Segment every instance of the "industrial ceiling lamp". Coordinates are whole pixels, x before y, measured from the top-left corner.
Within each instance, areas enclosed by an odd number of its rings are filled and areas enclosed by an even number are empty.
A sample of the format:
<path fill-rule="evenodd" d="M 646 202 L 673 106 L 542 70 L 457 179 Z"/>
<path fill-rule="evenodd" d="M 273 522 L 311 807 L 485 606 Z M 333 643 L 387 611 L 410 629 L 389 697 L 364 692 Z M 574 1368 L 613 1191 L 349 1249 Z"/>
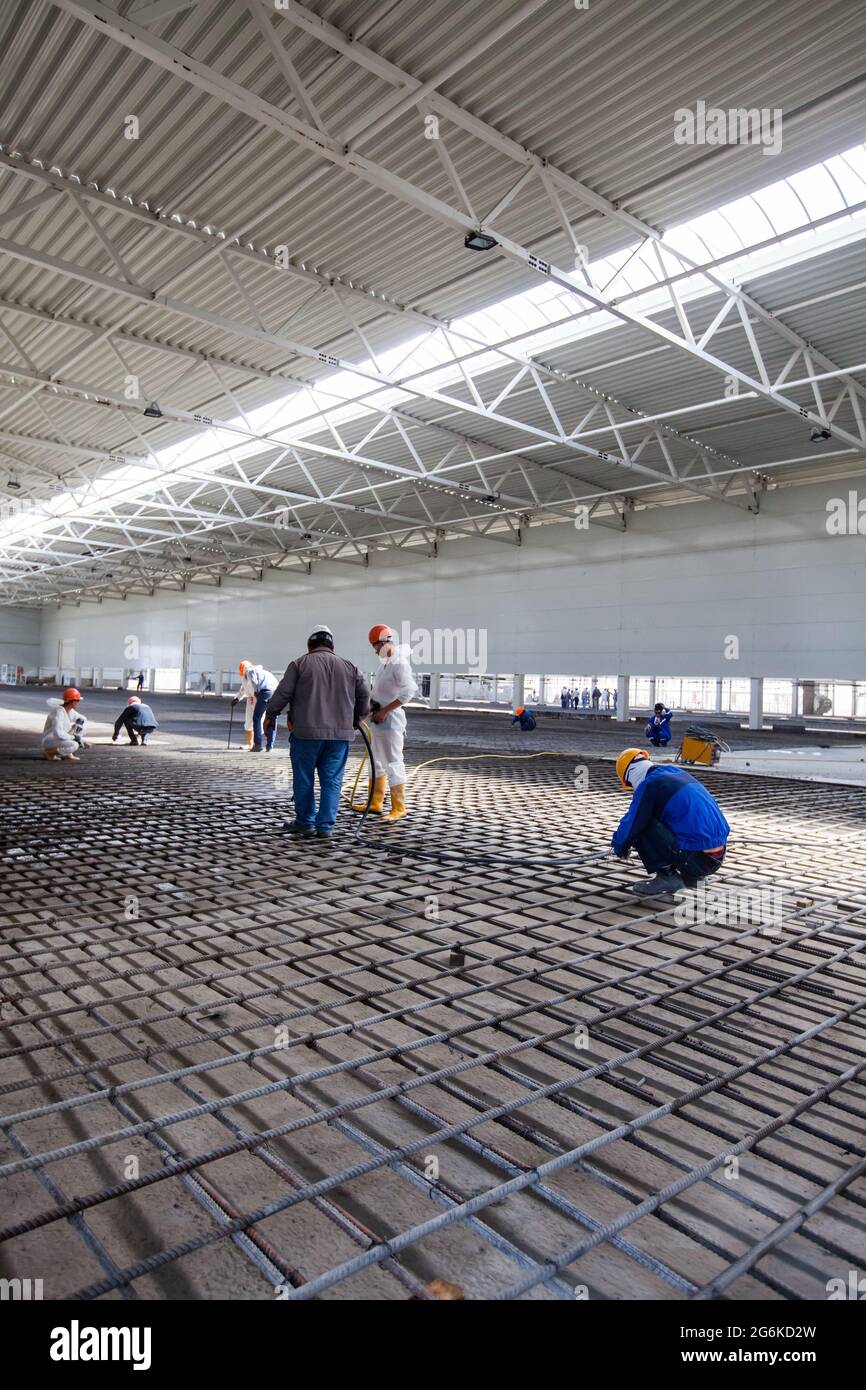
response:
<path fill-rule="evenodd" d="M 143 412 L 145 417 L 154 418 L 162 418 L 162 412 L 157 402 L 156 401 L 148 403 Z"/>
<path fill-rule="evenodd" d="M 487 251 L 497 246 L 498 244 L 495 238 L 479 229 L 468 232 L 464 240 L 464 248 L 478 251 Z"/>
<path fill-rule="evenodd" d="M 832 437 L 831 429 L 821 426 L 819 427 L 813 427 L 810 432 L 810 441 L 814 443 L 826 441 Z"/>

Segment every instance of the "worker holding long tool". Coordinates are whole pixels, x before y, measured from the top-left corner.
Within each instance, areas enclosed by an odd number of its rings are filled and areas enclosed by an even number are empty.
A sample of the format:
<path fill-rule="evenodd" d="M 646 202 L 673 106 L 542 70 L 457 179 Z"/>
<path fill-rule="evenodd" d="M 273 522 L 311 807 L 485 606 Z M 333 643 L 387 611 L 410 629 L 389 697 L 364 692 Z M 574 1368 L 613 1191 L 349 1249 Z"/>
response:
<path fill-rule="evenodd" d="M 730 827 L 715 799 L 697 779 L 680 767 L 671 764 L 653 765 L 645 749 L 629 748 L 622 752 L 616 762 L 616 772 L 622 788 L 633 793 L 632 804 L 612 837 L 612 848 L 618 857 L 626 859 L 632 848 L 636 850 L 647 873 L 655 876 L 649 882 L 636 884 L 631 891 L 640 896 L 653 896 L 676 893 L 684 888 L 694 888 L 700 879 L 716 872 L 723 862 Z"/>
<path fill-rule="evenodd" d="M 264 726 L 269 739 L 275 730 L 278 714 L 287 710 L 296 819 L 288 828 L 290 834 L 303 838 L 330 839 L 335 825 L 349 745 L 361 720 L 369 712 L 370 704 L 366 679 L 355 665 L 334 653 L 334 635 L 325 625 L 318 625 L 307 640 L 307 653 L 291 662 L 269 701 Z M 320 796 L 317 810 L 315 795 L 315 775 L 319 781 Z"/>
<path fill-rule="evenodd" d="M 256 693 L 247 675 L 242 670 L 240 684 L 237 695 L 232 699 L 232 710 L 239 703 L 243 704 L 245 718 L 244 723 L 245 748 L 252 752 L 254 733 L 253 718 L 256 701 Z"/>
<path fill-rule="evenodd" d="M 277 686 L 276 677 L 268 669 L 244 659 L 239 665 L 239 674 L 245 682 L 247 688 L 256 697 L 252 713 L 253 739 L 251 752 L 271 751 L 274 745 L 276 733 L 275 723 L 268 734 L 263 732 L 263 717 Z"/>
<path fill-rule="evenodd" d="M 406 725 L 405 704 L 419 693 L 408 657 L 400 650 L 393 630 L 385 624 L 376 624 L 368 634 L 368 639 L 381 664 L 373 679 L 371 697 L 371 743 L 375 774 L 373 794 L 369 807 L 370 813 L 383 814 L 386 787 L 390 787 L 390 810 L 383 820 L 394 821 L 406 816 L 405 785 L 407 777 L 403 754 Z M 366 802 L 352 804 L 355 811 L 367 810 Z"/>

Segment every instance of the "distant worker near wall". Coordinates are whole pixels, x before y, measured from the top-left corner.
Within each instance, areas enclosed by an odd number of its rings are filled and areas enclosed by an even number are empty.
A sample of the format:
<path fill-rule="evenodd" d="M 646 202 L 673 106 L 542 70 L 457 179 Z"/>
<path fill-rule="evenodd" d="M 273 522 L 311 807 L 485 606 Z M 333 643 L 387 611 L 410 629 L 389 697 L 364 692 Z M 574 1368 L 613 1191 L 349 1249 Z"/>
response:
<path fill-rule="evenodd" d="M 654 767 L 644 749 L 630 748 L 622 752 L 616 762 L 616 771 L 621 787 L 633 794 L 631 806 L 612 837 L 612 847 L 618 858 L 627 858 L 632 848 L 636 850 L 647 873 L 656 876 L 648 882 L 635 885 L 632 891 L 641 897 L 675 893 L 685 888 L 695 888 L 699 880 L 718 871 L 724 859 L 730 827 L 715 799 L 697 779 L 680 767 L 669 764 Z"/>
<path fill-rule="evenodd" d="M 129 744 L 133 746 L 145 746 L 148 736 L 158 728 L 158 722 L 149 705 L 143 703 L 138 696 L 130 696 L 127 701 L 127 708 L 117 717 L 111 742 L 117 742 L 122 729 L 127 733 Z"/>
<path fill-rule="evenodd" d="M 349 745 L 360 722 L 371 708 L 366 678 L 354 664 L 335 654 L 333 632 L 324 625 L 316 626 L 307 641 L 307 653 L 291 662 L 269 702 L 264 726 L 270 738 L 280 712 L 287 711 L 296 819 L 288 828 L 292 836 L 330 838 L 335 825 Z M 316 808 L 315 777 L 319 780 L 319 804 Z"/>
<path fill-rule="evenodd" d="M 249 688 L 255 697 L 252 715 L 253 733 L 253 744 L 250 752 L 272 751 L 276 734 L 275 722 L 266 735 L 263 729 L 263 718 L 269 702 L 278 686 L 275 675 L 262 666 L 243 659 L 239 665 L 239 675 L 246 678 Z"/>
<path fill-rule="evenodd" d="M 511 723 L 512 728 L 515 723 L 519 723 L 520 727 L 522 731 L 530 731 L 536 728 L 537 722 L 533 712 L 529 707 L 519 706 L 515 708 Z"/>
<path fill-rule="evenodd" d="M 373 796 L 369 806 L 370 813 L 383 814 L 386 785 L 390 788 L 390 812 L 382 817 L 386 821 L 395 821 L 406 815 L 405 786 L 407 776 L 403 755 L 407 719 L 403 706 L 419 693 L 408 658 L 400 652 L 395 634 L 387 625 L 377 624 L 368 632 L 368 639 L 381 664 L 373 679 L 371 695 L 371 743 L 375 772 Z M 366 802 L 353 804 L 353 810 L 366 810 Z"/>
<path fill-rule="evenodd" d="M 47 701 L 50 711 L 45 722 L 41 741 L 43 756 L 49 760 L 78 760 L 78 750 L 92 747 L 84 739 L 86 719 L 77 712 L 82 696 L 74 686 L 64 690 L 62 699 L 52 698 Z"/>
<path fill-rule="evenodd" d="M 671 722 L 673 712 L 659 701 L 654 707 L 654 711 L 646 727 L 646 736 L 654 747 L 666 746 L 672 739 Z"/>

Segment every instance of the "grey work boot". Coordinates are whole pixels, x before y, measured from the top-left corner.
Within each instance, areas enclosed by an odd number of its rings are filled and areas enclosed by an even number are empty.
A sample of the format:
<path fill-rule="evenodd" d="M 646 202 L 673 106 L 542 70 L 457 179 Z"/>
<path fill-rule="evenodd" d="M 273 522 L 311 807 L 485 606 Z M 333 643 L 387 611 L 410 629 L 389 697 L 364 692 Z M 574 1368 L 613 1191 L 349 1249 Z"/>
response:
<path fill-rule="evenodd" d="M 285 827 L 285 832 L 296 837 L 303 838 L 313 838 L 316 832 L 313 826 L 308 826 L 302 825 L 295 821 Z"/>
<path fill-rule="evenodd" d="M 672 870 L 658 872 L 652 880 L 634 885 L 631 890 L 636 896 L 649 897 L 672 895 L 684 889 L 683 882 L 679 875 Z"/>

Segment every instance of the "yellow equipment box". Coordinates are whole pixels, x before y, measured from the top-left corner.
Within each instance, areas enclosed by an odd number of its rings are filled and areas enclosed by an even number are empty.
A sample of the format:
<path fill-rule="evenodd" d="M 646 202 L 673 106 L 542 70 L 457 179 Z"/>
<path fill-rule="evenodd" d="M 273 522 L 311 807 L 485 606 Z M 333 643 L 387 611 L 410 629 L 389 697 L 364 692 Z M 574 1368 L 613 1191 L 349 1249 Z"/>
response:
<path fill-rule="evenodd" d="M 702 739 L 686 734 L 683 739 L 679 750 L 678 761 L 685 763 L 700 764 L 711 766 L 719 762 L 721 754 L 721 745 L 714 739 Z"/>

